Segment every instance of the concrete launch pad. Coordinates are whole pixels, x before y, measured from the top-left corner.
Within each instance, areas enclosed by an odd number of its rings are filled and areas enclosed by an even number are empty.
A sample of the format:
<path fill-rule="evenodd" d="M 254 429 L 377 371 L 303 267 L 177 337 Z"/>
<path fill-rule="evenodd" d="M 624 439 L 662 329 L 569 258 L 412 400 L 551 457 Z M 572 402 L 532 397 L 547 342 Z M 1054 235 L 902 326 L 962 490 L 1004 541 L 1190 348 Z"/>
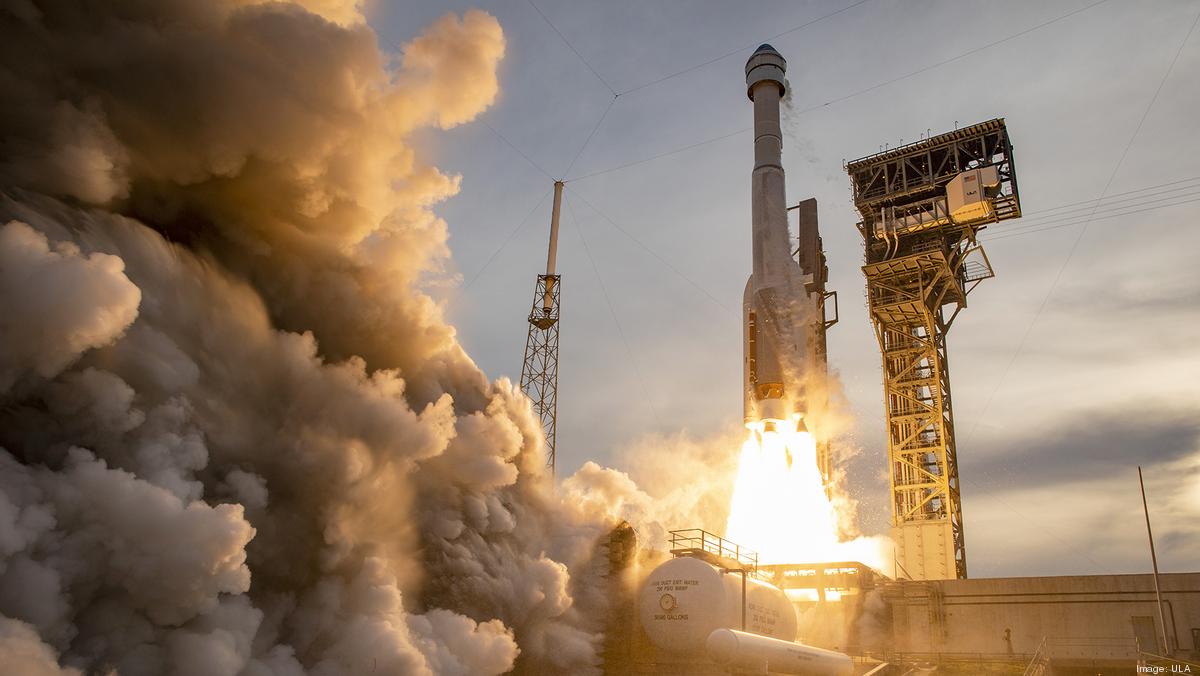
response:
<path fill-rule="evenodd" d="M 1200 573 L 1160 574 L 1169 647 L 1160 644 L 1151 574 L 922 580 L 895 580 L 858 562 L 760 566 L 754 577 L 784 589 L 797 613 L 799 643 L 848 654 L 855 662 L 855 675 L 896 676 L 912 673 L 957 674 L 1013 674 L 1055 676 L 1134 674 L 1137 665 L 1200 664 Z M 746 673 L 726 669 L 708 660 L 702 651 L 670 652 L 654 645 L 638 618 L 637 595 L 648 574 L 669 554 L 643 547 L 627 523 L 614 531 L 607 542 L 610 609 L 604 653 L 603 673 L 610 675 L 667 676 Z M 1190 666 L 1191 671 L 1175 672 L 1200 674 L 1200 667 Z M 1170 662 L 1155 656 L 1172 655 Z"/>
<path fill-rule="evenodd" d="M 701 529 L 673 531 L 670 543 L 641 543 L 628 523 L 616 528 L 606 544 L 610 609 L 605 636 L 603 673 L 617 675 L 792 674 L 802 676 L 902 676 L 914 674 L 1057 676 L 1200 672 L 1200 573 L 1150 574 L 968 579 L 945 336 L 973 287 L 995 275 L 977 236 L 983 228 L 1021 216 L 1011 142 L 1003 119 L 996 118 L 848 163 L 866 256 L 867 300 L 882 356 L 896 571 L 892 577 L 856 561 L 760 565 L 758 555 Z M 805 419 L 820 403 L 799 375 L 816 363 L 824 374 L 827 270 L 818 230 L 816 200 L 799 203 L 798 248 L 792 250 L 786 208 L 779 103 L 788 90 L 786 59 L 769 45 L 761 45 L 746 63 L 747 93 L 754 106 L 754 163 L 751 186 L 752 270 L 743 296 L 744 421 L 758 440 L 787 431 L 809 434 Z M 828 491 L 829 455 L 825 447 L 814 458 Z"/>

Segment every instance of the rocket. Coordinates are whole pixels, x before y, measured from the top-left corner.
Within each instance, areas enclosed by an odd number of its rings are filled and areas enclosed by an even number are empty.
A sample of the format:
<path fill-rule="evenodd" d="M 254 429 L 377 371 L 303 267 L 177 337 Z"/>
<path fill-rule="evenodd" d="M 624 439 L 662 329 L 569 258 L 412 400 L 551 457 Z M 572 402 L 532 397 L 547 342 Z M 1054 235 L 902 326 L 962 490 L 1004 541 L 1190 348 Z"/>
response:
<path fill-rule="evenodd" d="M 793 259 L 786 204 L 779 102 L 787 94 L 786 61 L 771 45 L 761 45 L 750 58 L 745 67 L 747 94 L 753 103 L 754 129 L 754 162 L 751 187 L 752 269 L 743 297 L 744 382 L 744 423 L 758 433 L 789 428 L 803 430 L 806 407 L 803 376 L 813 357 L 809 327 L 813 324 L 817 302 L 805 287 L 812 277 Z"/>

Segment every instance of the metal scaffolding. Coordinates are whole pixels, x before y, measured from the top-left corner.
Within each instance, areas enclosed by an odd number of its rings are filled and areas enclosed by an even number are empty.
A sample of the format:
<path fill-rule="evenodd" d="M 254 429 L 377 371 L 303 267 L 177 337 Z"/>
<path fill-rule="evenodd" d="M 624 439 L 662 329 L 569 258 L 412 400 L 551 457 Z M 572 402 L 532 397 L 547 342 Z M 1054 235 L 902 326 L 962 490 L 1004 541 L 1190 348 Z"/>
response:
<path fill-rule="evenodd" d="M 556 458 L 557 388 L 559 344 L 560 293 L 560 276 L 555 273 L 563 181 L 555 181 L 546 273 L 538 275 L 531 312 L 528 317 L 529 325 L 520 382 L 521 390 L 529 397 L 542 425 L 546 446 L 546 466 L 554 473 Z"/>
<path fill-rule="evenodd" d="M 560 287 L 558 275 L 538 275 L 532 309 L 528 319 L 529 325 L 520 385 L 523 392 L 531 399 L 534 410 L 541 422 L 546 442 L 546 464 L 553 472 L 555 461 L 558 357 L 559 349 L 559 309 Z M 551 302 L 548 309 L 545 303 L 548 294 Z"/>
<path fill-rule="evenodd" d="M 858 225 L 866 246 L 867 301 L 881 352 L 893 516 L 892 536 L 895 541 L 898 573 L 916 579 L 966 578 L 967 564 L 945 335 L 977 284 L 995 275 L 976 235 L 988 224 L 1021 216 L 1011 146 L 1003 119 L 995 119 L 851 162 L 846 167 L 853 185 L 855 204 L 864 220 Z"/>

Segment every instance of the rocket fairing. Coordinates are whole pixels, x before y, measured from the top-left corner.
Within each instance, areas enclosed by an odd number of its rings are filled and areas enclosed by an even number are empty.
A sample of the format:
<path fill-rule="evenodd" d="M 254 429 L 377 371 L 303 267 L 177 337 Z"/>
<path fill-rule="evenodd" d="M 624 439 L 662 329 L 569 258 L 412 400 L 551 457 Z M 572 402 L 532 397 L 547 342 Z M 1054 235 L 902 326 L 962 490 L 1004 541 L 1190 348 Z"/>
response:
<path fill-rule="evenodd" d="M 763 44 L 746 63 L 747 95 L 753 103 L 754 125 L 754 162 L 751 198 L 752 241 L 752 272 L 745 288 L 743 303 L 744 379 L 744 420 L 747 427 L 760 432 L 781 428 L 784 424 L 801 427 L 806 409 L 802 380 L 811 351 L 807 328 L 813 320 L 816 303 L 805 288 L 805 273 L 793 258 L 787 218 L 784 172 L 781 159 L 782 143 L 780 104 L 788 89 L 785 60 L 771 45 Z"/>

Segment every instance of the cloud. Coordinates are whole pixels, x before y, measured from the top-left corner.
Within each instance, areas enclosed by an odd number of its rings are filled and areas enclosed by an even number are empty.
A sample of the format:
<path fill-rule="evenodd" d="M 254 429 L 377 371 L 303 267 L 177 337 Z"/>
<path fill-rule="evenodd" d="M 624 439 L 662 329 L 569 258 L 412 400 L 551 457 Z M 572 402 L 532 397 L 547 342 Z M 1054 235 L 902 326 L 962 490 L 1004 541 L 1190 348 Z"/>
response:
<path fill-rule="evenodd" d="M 141 294 L 123 273 L 123 263 L 119 257 L 100 253 L 83 256 L 78 247 L 68 242 L 58 243 L 51 249 L 46 236 L 17 220 L 0 227 L 0 305 L 6 309 L 0 321 L 0 392 L 6 390 L 25 374 L 51 379 L 88 350 L 109 344 L 118 338 L 135 319 Z"/>
<path fill-rule="evenodd" d="M 432 209 L 459 190 L 459 178 L 442 173 L 408 143 L 413 132 L 466 124 L 495 100 L 505 43 L 498 21 L 479 10 L 440 18 L 394 55 L 381 51 L 356 2 L 261 3 L 172 0 L 95 5 L 52 1 L 1 14 L 0 78 L 18 103 L 0 110 L 0 223 L 0 298 L 16 323 L 0 325 L 0 396 L 0 606 L 13 647 L 49 669 L 116 670 L 124 676 L 176 673 L 276 675 L 388 672 L 420 674 L 595 673 L 605 602 L 602 581 L 590 575 L 611 522 L 557 494 L 543 467 L 541 431 L 525 397 L 508 381 L 490 382 L 464 351 L 424 286 L 439 277 L 448 255 L 445 224 Z"/>
<path fill-rule="evenodd" d="M 1105 408 L 1077 411 L 1057 421 L 1047 421 L 1019 434 L 978 441 L 970 456 L 961 455 L 969 561 L 975 575 L 1119 573 L 1144 571 L 1149 563 L 1136 466 L 1142 465 L 1161 563 L 1165 570 L 1181 571 L 1192 565 L 1191 546 L 1200 536 L 1200 500 L 1200 427 L 1196 413 L 1188 409 L 1131 405 L 1124 408 Z"/>
<path fill-rule="evenodd" d="M 1004 489 L 1004 484 L 1030 487 L 1109 477 L 1118 472 L 1130 473 L 1137 464 L 1150 465 L 1174 462 L 1200 451 L 1200 418 L 1194 410 L 1130 406 L 1125 408 L 1107 408 L 1078 412 L 1059 420 L 1043 423 L 1022 433 L 982 441 L 975 445 L 967 466 L 978 484 L 971 491 L 987 492 Z"/>
<path fill-rule="evenodd" d="M 9 669 L 26 676 L 79 676 L 81 672 L 75 669 L 64 669 L 59 667 L 56 656 L 52 648 L 41 641 L 36 631 L 26 623 L 0 616 L 0 661 Z"/>

